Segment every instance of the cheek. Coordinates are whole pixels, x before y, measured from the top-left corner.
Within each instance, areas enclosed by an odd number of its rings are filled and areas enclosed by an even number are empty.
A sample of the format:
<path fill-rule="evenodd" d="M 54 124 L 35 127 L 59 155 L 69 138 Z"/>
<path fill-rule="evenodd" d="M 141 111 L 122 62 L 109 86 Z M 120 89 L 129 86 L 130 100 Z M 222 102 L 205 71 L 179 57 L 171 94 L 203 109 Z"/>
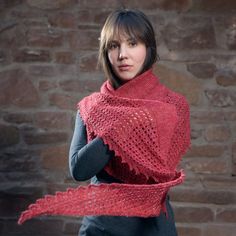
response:
<path fill-rule="evenodd" d="M 108 53 L 108 58 L 111 64 L 113 65 L 115 60 L 114 61 L 115 55 L 114 51 Z"/>
<path fill-rule="evenodd" d="M 141 63 L 141 64 L 144 63 L 144 62 L 146 58 L 146 53 L 147 55 L 146 50 L 146 48 L 140 48 L 136 54 L 136 58 L 135 56 L 136 60 L 136 62 Z"/>

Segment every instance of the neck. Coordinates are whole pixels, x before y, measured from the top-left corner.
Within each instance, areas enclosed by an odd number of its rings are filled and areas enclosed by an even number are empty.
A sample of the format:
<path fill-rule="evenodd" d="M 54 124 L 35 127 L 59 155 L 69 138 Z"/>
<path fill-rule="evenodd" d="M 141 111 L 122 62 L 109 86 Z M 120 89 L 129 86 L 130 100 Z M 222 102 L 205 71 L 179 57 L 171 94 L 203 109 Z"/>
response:
<path fill-rule="evenodd" d="M 152 72 L 152 69 L 149 70 L 137 76 L 133 79 L 122 85 L 117 88 L 114 88 L 110 81 L 106 81 L 103 85 L 101 89 L 102 94 L 103 93 L 110 94 L 117 96 L 126 97 L 132 97 L 136 94 L 138 96 L 145 97 L 150 89 L 159 84 L 158 79 Z"/>
<path fill-rule="evenodd" d="M 124 81 L 126 80 L 123 80 L 116 76 L 114 72 L 111 73 L 111 77 L 110 81 L 112 86 L 114 89 L 114 90 L 118 90 L 117 89 L 125 84 L 126 84 L 138 77 L 148 71 L 150 70 L 146 70 L 142 69 L 135 77 L 130 80 Z"/>

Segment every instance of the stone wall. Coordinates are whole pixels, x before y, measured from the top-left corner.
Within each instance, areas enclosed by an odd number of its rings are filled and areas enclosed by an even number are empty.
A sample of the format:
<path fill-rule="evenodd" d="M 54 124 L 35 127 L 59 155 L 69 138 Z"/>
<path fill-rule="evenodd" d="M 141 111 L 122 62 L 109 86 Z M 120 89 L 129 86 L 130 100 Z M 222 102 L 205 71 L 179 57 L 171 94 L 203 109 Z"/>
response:
<path fill-rule="evenodd" d="M 68 149 L 73 129 L 77 102 L 83 97 L 98 89 L 104 80 L 102 72 L 96 66 L 99 32 L 106 16 L 112 10 L 122 6 L 141 9 L 150 17 L 156 32 L 158 44 L 158 50 L 161 60 L 155 68 L 155 72 L 164 84 L 186 96 L 191 106 L 192 148 L 183 159 L 181 165 L 186 171 L 186 180 L 184 184 L 173 189 L 171 193 L 178 229 L 180 236 L 231 236 L 236 235 L 236 89 L 236 0 L 157 0 L 141 1 L 89 0 L 57 0 L 53 1 L 39 0 L 1 0 L 0 5 L 0 137 L 0 178 L 0 235 L 39 236 L 62 236 L 77 235 L 81 218 L 57 217 L 40 217 L 27 222 L 22 226 L 17 226 L 16 221 L 20 213 L 27 205 L 43 195 L 79 185 L 71 179 L 68 169 Z"/>

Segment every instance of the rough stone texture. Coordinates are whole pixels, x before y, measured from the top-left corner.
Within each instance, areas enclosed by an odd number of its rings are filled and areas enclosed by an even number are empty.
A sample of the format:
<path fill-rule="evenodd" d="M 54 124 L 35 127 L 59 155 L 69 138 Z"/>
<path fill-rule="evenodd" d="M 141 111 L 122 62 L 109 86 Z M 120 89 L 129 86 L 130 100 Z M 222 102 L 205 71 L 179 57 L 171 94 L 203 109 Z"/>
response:
<path fill-rule="evenodd" d="M 194 143 L 191 147 L 191 148 L 186 155 L 186 157 L 217 157 L 221 156 L 224 152 L 226 147 L 222 145 L 207 145 L 195 146 Z"/>
<path fill-rule="evenodd" d="M 51 60 L 50 54 L 49 51 L 45 50 L 31 49 L 21 49 L 14 52 L 14 61 L 17 62 L 50 62 Z"/>
<path fill-rule="evenodd" d="M 220 107 L 224 107 L 235 106 L 236 102 L 236 97 L 235 92 L 229 90 L 217 89 L 207 89 L 205 92 L 206 95 L 209 100 L 209 101 L 213 106 Z"/>
<path fill-rule="evenodd" d="M 40 47 L 49 47 L 49 48 L 53 47 L 57 47 L 62 46 L 63 38 L 63 36 L 61 32 L 57 30 L 51 30 L 50 28 L 46 30 L 31 29 L 27 31 L 27 45 L 31 46 Z"/>
<path fill-rule="evenodd" d="M 115 8 L 124 6 L 127 8 L 134 7 L 132 8 L 152 9 L 159 9 L 167 11 L 172 11 L 170 10 L 177 11 L 185 11 L 189 9 L 191 5 L 191 1 L 189 0 L 171 0 L 159 1 L 151 0 L 143 2 L 140 6 L 140 1 L 136 0 L 130 1 L 126 0 L 118 1 L 114 1 L 105 0 L 104 3 L 104 7 L 106 8 L 111 7 Z M 81 6 L 91 8 L 97 8 L 101 6 L 101 4 L 99 0 L 93 0 L 88 4 L 86 0 L 81 0 L 83 1 L 80 1 Z"/>
<path fill-rule="evenodd" d="M 71 64 L 75 63 L 75 58 L 73 54 L 74 53 L 68 52 L 58 52 L 55 54 L 56 60 L 56 62 L 60 64 Z"/>
<path fill-rule="evenodd" d="M 235 235 L 236 227 L 235 225 L 225 224 L 217 224 L 219 225 L 213 224 L 215 225 L 207 225 L 205 232 L 204 230 L 204 235 L 211 236 L 220 235 L 229 236 L 233 236 Z"/>
<path fill-rule="evenodd" d="M 56 82 L 52 81 L 53 82 L 49 81 L 45 80 L 47 81 L 40 81 L 39 84 L 39 90 L 44 91 L 52 90 L 56 88 L 54 87 L 58 87 L 57 86 Z"/>
<path fill-rule="evenodd" d="M 97 71 L 98 68 L 97 63 L 98 55 L 96 54 L 90 54 L 92 55 L 88 55 L 81 58 L 80 66 L 80 70 L 84 72 L 90 72 Z"/>
<path fill-rule="evenodd" d="M 232 146 L 232 155 L 234 163 L 236 163 L 236 141 L 235 141 Z"/>
<path fill-rule="evenodd" d="M 215 48 L 216 44 L 214 30 L 212 23 L 210 18 L 206 17 L 199 18 L 183 16 L 178 18 L 173 18 L 164 29 L 162 32 L 164 39 L 169 50 L 202 49 L 211 49 Z"/>
<path fill-rule="evenodd" d="M 42 193 L 40 188 L 34 187 L 21 187 L 23 188 L 15 187 L 12 187 L 5 189 L 0 192 L 0 200 L 1 204 L 0 217 L 15 217 L 17 213 L 19 210 L 23 210 L 35 197 L 39 197 Z"/>
<path fill-rule="evenodd" d="M 208 142 L 214 142 L 212 141 L 221 142 L 227 141 L 230 138 L 231 134 L 230 129 L 228 127 L 224 126 L 211 126 L 213 127 L 209 127 L 205 132 L 205 137 Z"/>
<path fill-rule="evenodd" d="M 217 112 L 207 111 L 195 111 L 191 112 L 191 118 L 192 122 L 200 124 L 206 124 L 219 123 L 224 122 L 225 119 L 231 116 L 227 113 L 226 115 L 224 112 L 215 111 Z"/>
<path fill-rule="evenodd" d="M 56 76 L 55 69 L 52 65 L 43 65 L 39 64 L 41 65 L 30 65 L 28 68 L 29 74 L 33 76 L 34 78 L 39 77 L 51 77 Z"/>
<path fill-rule="evenodd" d="M 44 144 L 54 144 L 58 143 L 63 142 L 66 140 L 67 140 L 67 134 L 63 132 L 35 132 L 34 130 L 32 131 L 26 132 L 24 135 L 24 140 L 28 145 L 32 145 L 39 144 L 37 145 Z"/>
<path fill-rule="evenodd" d="M 76 109 L 76 105 L 78 101 L 78 98 L 70 95 L 66 95 L 59 93 L 55 93 L 51 95 L 49 99 L 51 105 L 58 107 L 59 109 L 63 109 L 74 110 Z"/>
<path fill-rule="evenodd" d="M 0 102 L 1 106 L 11 106 L 13 105 L 21 107 L 33 107 L 39 104 L 39 96 L 37 91 L 33 84 L 27 76 L 25 72 L 23 70 L 19 69 L 14 69 L 12 70 L 8 70 L 0 72 Z"/>
<path fill-rule="evenodd" d="M 199 139 L 201 137 L 203 132 L 201 131 L 203 130 L 194 129 L 196 128 L 191 127 L 191 135 L 190 133 L 191 137 L 191 140 Z M 191 150 L 187 151 L 190 152 L 190 151 Z"/>
<path fill-rule="evenodd" d="M 83 90 L 81 82 L 77 80 L 64 80 L 66 81 L 61 81 L 59 85 L 60 86 L 62 90 L 69 92 L 83 92 Z"/>
<path fill-rule="evenodd" d="M 12 146 L 18 143 L 19 141 L 19 131 L 16 127 L 12 126 L 11 126 L 0 124 L 0 147 L 11 146 Z"/>
<path fill-rule="evenodd" d="M 202 79 L 211 78 L 213 77 L 216 70 L 216 66 L 214 64 L 210 63 L 189 63 L 191 64 L 187 64 L 187 70 L 195 76 L 199 78 L 204 78 Z"/>
<path fill-rule="evenodd" d="M 39 112 L 35 114 L 35 123 L 37 127 L 44 129 L 66 129 L 66 127 L 70 125 L 70 117 L 67 113 L 63 112 L 49 112 L 45 111 L 47 112 Z"/>
<path fill-rule="evenodd" d="M 77 235 L 81 222 L 81 217 L 43 217 L 34 219 L 21 226 L 17 226 L 16 221 L 21 211 L 41 196 L 85 184 L 88 182 L 74 182 L 70 175 L 68 165 L 68 151 L 73 131 L 77 102 L 90 93 L 98 90 L 104 80 L 103 73 L 97 66 L 97 60 L 99 41 L 99 33 L 107 15 L 113 10 L 122 6 L 143 10 L 150 18 L 155 29 L 160 60 L 153 68 L 162 83 L 174 90 L 185 95 L 191 107 L 191 132 L 192 146 L 182 160 L 180 167 L 185 169 L 186 177 L 185 183 L 170 190 L 170 196 L 174 209 L 179 236 L 235 236 L 236 208 L 236 87 L 236 27 L 236 0 L 160 0 L 141 1 L 113 0 L 57 0 L 53 1 L 39 0 L 1 0 L 0 5 L 0 127 L 0 175 L 1 179 L 0 190 L 0 235 L 5 236 L 62 236 Z"/>
<path fill-rule="evenodd" d="M 43 168 L 54 170 L 59 170 L 68 169 L 67 163 L 68 163 L 67 155 L 68 153 L 68 146 L 66 145 L 61 146 L 61 145 L 59 146 L 55 146 L 43 149 L 41 153 L 42 163 Z"/>
<path fill-rule="evenodd" d="M 74 50 L 94 50 L 98 49 L 99 42 L 98 40 L 99 36 L 99 32 L 92 29 L 93 30 L 84 30 L 80 29 L 79 31 L 74 31 L 69 33 L 68 36 L 68 40 L 70 44 L 71 49 Z"/>
<path fill-rule="evenodd" d="M 236 86 L 236 73 L 232 71 L 219 71 L 216 75 L 216 81 L 218 85 L 219 83 L 219 85 L 224 87 L 231 86 Z"/>
<path fill-rule="evenodd" d="M 231 209 L 223 209 L 219 208 L 217 211 L 216 218 L 217 221 L 222 222 L 235 223 L 236 221 L 236 210 L 235 208 Z"/>
<path fill-rule="evenodd" d="M 89 9 L 83 10 L 83 8 L 78 11 L 78 22 L 77 22 L 79 26 L 82 25 L 89 25 L 100 24 L 100 25 L 104 23 L 107 16 L 110 12 L 110 10 L 109 9 L 105 9 L 102 11 L 94 11 L 93 9 Z M 101 3 L 98 0 L 99 4 Z M 111 2 L 110 0 L 109 2 Z"/>
<path fill-rule="evenodd" d="M 193 10 L 195 7 L 196 9 L 197 10 L 215 13 L 225 13 L 223 12 L 230 13 L 234 13 L 236 10 L 236 2 L 233 0 L 223 1 L 225 0 L 217 0 L 213 1 L 209 0 L 193 0 L 193 4 L 192 6 Z"/>
<path fill-rule="evenodd" d="M 64 236 L 62 232 L 63 232 L 63 220 L 59 219 L 50 219 L 49 217 L 45 217 L 41 219 L 32 220 L 30 224 L 28 222 L 24 225 L 20 226 L 16 224 L 15 220 L 9 219 L 8 221 L 4 221 L 4 227 L 2 231 L 2 235 L 7 235 L 12 236 L 16 235 L 15 232 L 17 232 L 23 235 L 28 236 L 37 235 L 52 236 Z"/>
<path fill-rule="evenodd" d="M 11 173 L 24 172 L 26 176 L 28 173 L 38 172 L 38 161 L 37 161 L 33 158 L 32 157 L 33 153 L 26 149 L 24 149 L 18 148 L 18 152 L 16 154 L 13 150 L 5 149 L 2 154 L 1 157 L 0 164 L 1 162 L 1 168 L 0 166 L 1 171 Z"/>
<path fill-rule="evenodd" d="M 225 184 L 224 182 L 222 185 L 218 185 L 218 181 L 214 181 L 213 184 L 210 185 L 206 187 L 193 186 L 187 187 L 188 186 L 176 188 L 171 190 L 171 199 L 176 202 L 189 203 L 198 206 L 199 203 L 203 203 L 206 207 L 208 203 L 209 204 L 221 205 L 227 209 L 227 205 L 236 203 L 236 199 L 235 188 L 233 187 L 233 183 L 230 183 L 226 186 L 221 186 Z M 228 190 L 230 186 L 232 189 Z M 196 184 L 196 181 L 193 183 Z"/>
<path fill-rule="evenodd" d="M 20 4 L 24 1 L 22 0 L 14 0 L 10 1 L 6 0 L 2 0 L 0 4 L 0 8 L 1 10 L 6 8 L 10 8 L 18 4 Z"/>
<path fill-rule="evenodd" d="M 6 28 L 1 32 L 0 33 L 0 46 L 3 50 L 5 47 L 5 49 L 9 48 L 14 52 L 15 49 L 25 45 L 25 29 L 18 24 L 17 23 L 14 27 Z"/>
<path fill-rule="evenodd" d="M 65 12 L 59 12 L 52 16 L 50 16 L 48 20 L 50 24 L 52 27 L 69 28 L 76 28 L 77 22 L 76 16 L 73 14 Z"/>
<path fill-rule="evenodd" d="M 179 235 L 184 236 L 197 236 L 201 235 L 201 229 L 200 227 L 198 228 L 191 226 L 193 227 L 189 227 L 179 226 L 177 224 L 177 227 Z"/>
<path fill-rule="evenodd" d="M 215 31 L 222 34 L 219 34 L 218 43 L 219 47 L 222 48 L 231 50 L 235 50 L 236 48 L 236 28 L 235 26 L 236 20 L 235 16 L 231 16 L 227 17 L 219 16 L 214 19 L 215 21 Z"/>
<path fill-rule="evenodd" d="M 213 221 L 214 215 L 213 211 L 209 208 L 205 207 L 183 207 L 178 206 L 180 207 L 175 207 L 174 209 L 176 213 L 176 218 L 177 222 L 200 223 L 205 223 Z"/>
<path fill-rule="evenodd" d="M 62 9 L 63 9 L 67 7 L 73 6 L 76 2 L 75 0 L 64 0 L 50 1 L 50 3 L 46 0 L 27 0 L 27 2 L 29 6 L 38 8 L 47 10 Z"/>
<path fill-rule="evenodd" d="M 196 159 L 192 160 L 192 158 L 190 161 L 186 161 L 186 162 L 185 166 L 187 170 L 190 170 L 195 173 L 200 174 L 209 174 L 207 175 L 216 174 L 224 174 L 228 173 L 229 169 L 228 170 L 227 162 L 223 160 L 215 160 L 217 159 L 211 160 L 204 160 L 204 161 Z"/>
<path fill-rule="evenodd" d="M 10 114 L 5 114 L 3 117 L 3 119 L 7 122 L 11 123 L 22 124 L 26 123 L 29 124 L 33 123 L 33 118 L 31 114 L 27 113 L 8 113 Z"/>

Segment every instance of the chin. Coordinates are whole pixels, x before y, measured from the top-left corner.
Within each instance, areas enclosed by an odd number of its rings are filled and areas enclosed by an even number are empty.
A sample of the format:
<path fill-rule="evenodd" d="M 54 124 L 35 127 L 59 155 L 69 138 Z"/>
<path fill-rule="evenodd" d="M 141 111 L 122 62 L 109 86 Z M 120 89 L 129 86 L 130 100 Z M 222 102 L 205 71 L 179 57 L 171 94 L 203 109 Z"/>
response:
<path fill-rule="evenodd" d="M 133 79 L 134 77 L 125 78 L 123 77 L 124 78 L 120 77 L 120 80 L 124 82 L 127 82 Z"/>
<path fill-rule="evenodd" d="M 122 75 L 120 75 L 119 78 L 123 81 L 128 81 L 133 79 L 137 76 L 135 75 L 131 75 L 129 74 L 125 76 L 124 74 Z"/>

